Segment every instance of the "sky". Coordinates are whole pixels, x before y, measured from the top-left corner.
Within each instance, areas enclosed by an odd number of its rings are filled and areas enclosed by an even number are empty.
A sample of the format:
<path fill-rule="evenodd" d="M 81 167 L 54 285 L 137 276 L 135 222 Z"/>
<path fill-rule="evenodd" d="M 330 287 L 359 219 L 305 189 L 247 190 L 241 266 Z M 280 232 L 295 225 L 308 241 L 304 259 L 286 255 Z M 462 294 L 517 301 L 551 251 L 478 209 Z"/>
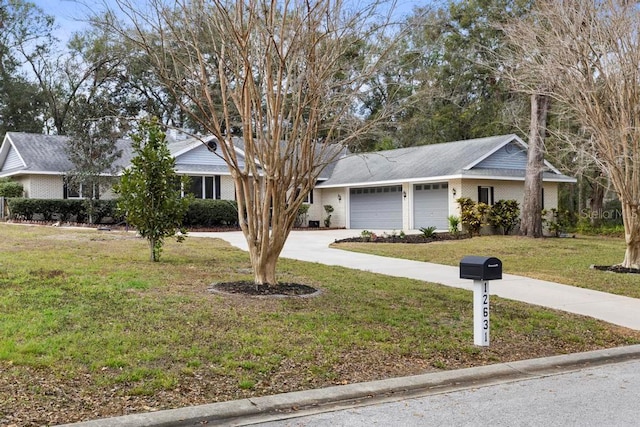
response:
<path fill-rule="evenodd" d="M 102 8 L 103 3 L 112 3 L 112 0 L 100 0 L 96 1 L 86 0 L 29 0 L 48 14 L 54 16 L 57 28 L 55 34 L 61 41 L 66 42 L 70 37 L 72 33 L 86 27 L 85 19 L 92 12 L 92 8 L 97 7 Z M 404 16 L 410 13 L 414 7 L 428 4 L 433 2 L 433 0 L 397 0 L 396 10 L 398 16 Z"/>

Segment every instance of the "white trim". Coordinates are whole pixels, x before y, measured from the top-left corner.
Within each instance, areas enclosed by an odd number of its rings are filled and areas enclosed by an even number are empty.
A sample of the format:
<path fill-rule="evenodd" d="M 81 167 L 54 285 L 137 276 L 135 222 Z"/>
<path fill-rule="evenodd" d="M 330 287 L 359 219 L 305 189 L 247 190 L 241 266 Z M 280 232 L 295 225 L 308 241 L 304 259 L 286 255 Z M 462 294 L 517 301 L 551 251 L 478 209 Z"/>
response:
<path fill-rule="evenodd" d="M 346 188 L 369 187 L 396 185 L 400 185 L 404 183 L 423 183 L 446 181 L 451 179 L 462 178 L 462 175 L 446 175 L 448 176 L 426 177 L 421 177 L 406 179 L 400 179 L 384 181 L 363 182 L 328 185 L 320 184 L 314 188 Z"/>
<path fill-rule="evenodd" d="M 524 181 L 526 177 L 519 177 L 495 175 L 481 175 L 458 174 L 432 177 L 421 177 L 406 179 L 400 179 L 384 181 L 362 182 L 327 185 L 320 184 L 314 188 L 350 188 L 393 185 L 399 185 L 405 183 L 426 183 L 446 181 L 454 179 L 470 180 L 489 180 Z M 576 178 L 560 176 L 556 178 L 543 178 L 543 182 L 564 182 L 573 183 L 578 182 Z"/>

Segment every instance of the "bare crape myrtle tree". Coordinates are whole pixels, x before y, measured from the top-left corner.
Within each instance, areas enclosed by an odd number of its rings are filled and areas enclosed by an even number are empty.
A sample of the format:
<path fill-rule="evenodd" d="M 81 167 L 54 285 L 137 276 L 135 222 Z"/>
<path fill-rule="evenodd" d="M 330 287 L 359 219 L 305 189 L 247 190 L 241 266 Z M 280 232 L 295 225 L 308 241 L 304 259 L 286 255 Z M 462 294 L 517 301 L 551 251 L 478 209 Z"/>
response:
<path fill-rule="evenodd" d="M 625 0 L 540 0 L 527 18 L 504 27 L 511 50 L 511 64 L 505 63 L 505 68 L 512 71 L 511 77 L 523 90 L 548 96 L 566 119 L 578 125 L 578 133 L 568 133 L 562 136 L 575 153 L 587 153 L 610 180 L 621 202 L 627 250 L 621 266 L 629 268 L 640 268 L 640 27 L 640 8 L 637 3 Z"/>
<path fill-rule="evenodd" d="M 316 183 L 322 169 L 348 146 L 358 141 L 375 124 L 373 120 L 363 120 L 360 101 L 375 72 L 383 67 L 389 49 L 390 31 L 387 18 L 380 15 L 381 5 L 374 1 L 355 11 L 355 3 L 336 0 L 233 0 L 180 0 L 174 1 L 150 0 L 145 8 L 138 9 L 138 1 L 116 0 L 118 8 L 97 21 L 109 27 L 113 33 L 136 44 L 143 55 L 149 58 L 149 72 L 156 74 L 193 122 L 199 124 L 203 133 L 214 135 L 217 140 L 216 154 L 222 157 L 229 166 L 235 185 L 240 225 L 247 241 L 256 284 L 276 284 L 276 263 L 295 221 L 299 207 Z M 237 156 L 236 148 L 241 148 L 245 162 Z M 376 115 L 377 120 L 384 120 L 386 113 Z"/>

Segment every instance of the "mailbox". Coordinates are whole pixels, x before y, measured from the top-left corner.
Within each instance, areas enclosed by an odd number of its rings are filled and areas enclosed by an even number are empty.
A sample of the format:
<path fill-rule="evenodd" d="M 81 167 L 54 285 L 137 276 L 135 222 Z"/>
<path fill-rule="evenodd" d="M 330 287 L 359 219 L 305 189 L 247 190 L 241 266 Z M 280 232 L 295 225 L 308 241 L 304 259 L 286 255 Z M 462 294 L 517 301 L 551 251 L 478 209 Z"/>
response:
<path fill-rule="evenodd" d="M 502 262 L 498 259 L 494 257 L 472 256 L 465 256 L 460 262 L 460 278 L 485 281 L 502 279 Z"/>

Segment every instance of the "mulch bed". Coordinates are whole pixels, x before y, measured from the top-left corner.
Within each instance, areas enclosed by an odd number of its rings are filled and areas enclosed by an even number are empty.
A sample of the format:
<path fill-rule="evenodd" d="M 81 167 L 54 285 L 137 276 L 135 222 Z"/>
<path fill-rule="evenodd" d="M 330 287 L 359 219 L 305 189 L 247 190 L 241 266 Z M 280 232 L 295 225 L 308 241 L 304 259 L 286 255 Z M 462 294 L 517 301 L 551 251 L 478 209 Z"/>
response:
<path fill-rule="evenodd" d="M 294 283 L 279 283 L 275 285 L 259 285 L 249 281 L 237 281 L 235 282 L 227 282 L 214 284 L 210 289 L 215 292 L 253 296 L 309 296 L 318 292 L 317 289 L 307 285 Z"/>
<path fill-rule="evenodd" d="M 606 266 L 592 265 L 591 268 L 602 271 L 612 272 L 617 273 L 621 273 L 640 274 L 640 269 L 628 268 L 620 266 L 621 265 Z"/>
<path fill-rule="evenodd" d="M 456 235 L 448 233 L 439 233 L 430 237 L 426 237 L 421 234 L 408 234 L 403 236 L 395 235 L 376 235 L 375 237 L 367 238 L 361 236 L 336 240 L 335 243 L 359 243 L 363 242 L 370 243 L 407 243 L 412 244 L 427 243 L 439 241 L 456 240 L 470 238 L 469 234 L 462 234 Z"/>

